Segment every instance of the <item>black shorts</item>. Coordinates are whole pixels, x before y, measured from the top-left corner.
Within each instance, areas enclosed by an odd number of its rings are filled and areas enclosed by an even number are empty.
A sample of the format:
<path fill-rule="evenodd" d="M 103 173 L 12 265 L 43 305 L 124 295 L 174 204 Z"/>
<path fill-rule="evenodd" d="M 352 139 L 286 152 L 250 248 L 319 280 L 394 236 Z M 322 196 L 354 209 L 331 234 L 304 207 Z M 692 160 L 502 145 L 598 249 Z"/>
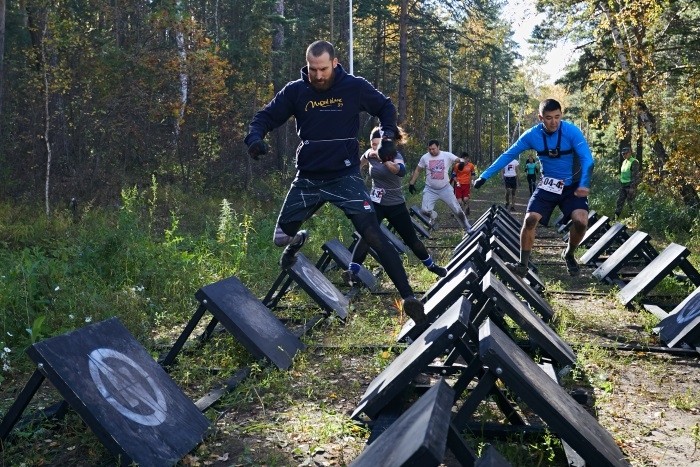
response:
<path fill-rule="evenodd" d="M 543 189 L 538 186 L 533 193 L 528 203 L 526 212 L 536 212 L 542 216 L 540 223 L 545 226 L 548 225 L 551 215 L 555 207 L 559 207 L 564 216 L 562 223 L 566 223 L 570 218 L 572 212 L 577 209 L 582 209 L 588 212 L 589 210 L 588 201 L 587 197 L 578 197 L 573 194 L 578 187 L 578 183 L 564 187 L 561 194 L 552 193 Z"/>
<path fill-rule="evenodd" d="M 517 177 L 503 177 L 504 182 L 506 188 L 516 189 L 517 187 Z"/>
<path fill-rule="evenodd" d="M 300 178 L 294 180 L 288 192 L 277 220 L 277 224 L 286 224 L 296 222 L 302 222 L 309 218 L 326 202 L 330 202 L 342 210 L 348 217 L 360 213 L 370 213 L 374 212 L 373 206 L 363 180 L 359 175 L 351 175 L 329 180 L 315 180 Z"/>

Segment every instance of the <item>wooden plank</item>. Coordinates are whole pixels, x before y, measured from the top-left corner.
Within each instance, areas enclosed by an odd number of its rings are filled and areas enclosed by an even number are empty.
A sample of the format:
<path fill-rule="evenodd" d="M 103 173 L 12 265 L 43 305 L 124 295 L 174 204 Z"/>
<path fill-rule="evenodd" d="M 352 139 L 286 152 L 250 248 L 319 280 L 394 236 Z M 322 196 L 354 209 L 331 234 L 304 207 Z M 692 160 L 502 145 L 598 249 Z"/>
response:
<path fill-rule="evenodd" d="M 437 467 L 443 460 L 446 446 L 454 396 L 454 391 L 441 379 L 407 410 L 385 431 L 370 444 L 350 465 L 354 467 L 395 467 L 414 466 Z"/>
<path fill-rule="evenodd" d="M 27 350 L 28 355 L 41 368 L 46 377 L 91 429 L 106 448 L 126 464 L 133 462 L 143 466 L 173 465 L 202 440 L 209 425 L 207 420 L 147 352 L 115 317 L 60 336 L 54 337 L 32 345 Z"/>
<path fill-rule="evenodd" d="M 257 358 L 265 358 L 281 369 L 287 369 L 292 366 L 293 359 L 297 352 L 305 348 L 304 344 L 289 330 L 278 319 L 240 280 L 233 276 L 201 288 L 194 294 L 197 299 L 249 352 Z"/>
<path fill-rule="evenodd" d="M 579 262 L 590 266 L 595 264 L 600 258 L 610 250 L 615 243 L 620 244 L 627 238 L 626 233 L 626 226 L 621 223 L 616 223 L 605 231 L 595 242 L 596 243 L 589 244 L 588 249 L 580 258 Z M 598 222 L 605 220 L 607 220 L 607 216 L 603 216 Z"/>
<path fill-rule="evenodd" d="M 334 312 L 343 320 L 347 318 L 349 303 L 348 299 L 301 253 L 297 253 L 297 259 L 293 265 L 287 270 L 291 279 L 292 279 L 323 309 L 329 312 Z"/>
<path fill-rule="evenodd" d="M 546 300 L 542 296 L 537 293 L 535 289 L 525 282 L 526 278 L 524 279 L 517 276 L 506 266 L 504 261 L 497 255 L 490 251 L 486 254 L 486 262 L 506 284 L 523 297 L 534 310 L 538 312 L 545 321 L 550 321 L 554 316 L 554 311 Z"/>
<path fill-rule="evenodd" d="M 495 375 L 557 434 L 576 450 L 586 461 L 589 465 L 600 466 L 628 466 L 629 464 L 612 437 L 584 408 L 573 400 L 558 384 L 547 377 L 545 373 L 495 325 L 490 320 L 486 320 L 479 330 L 479 353 L 482 360 Z"/>
<path fill-rule="evenodd" d="M 639 295 L 644 295 L 654 288 L 661 280 L 670 274 L 681 261 L 685 260 L 690 253 L 686 247 L 672 242 L 668 247 L 664 249 L 661 253 L 624 287 L 620 290 L 617 296 L 623 305 L 628 305 L 633 299 Z"/>
<path fill-rule="evenodd" d="M 361 413 L 365 413 L 368 417 L 373 418 L 395 397 L 402 392 L 421 371 L 432 363 L 435 358 L 454 346 L 455 340 L 464 332 L 471 308 L 469 301 L 462 297 L 456 302 L 432 324 L 408 347 L 399 355 L 371 382 L 353 413 L 351 418 L 357 418 Z"/>
<path fill-rule="evenodd" d="M 645 259 L 642 250 L 651 248 L 649 234 L 641 231 L 635 232 L 596 269 L 592 275 L 599 280 L 603 281 L 607 278 L 612 277 L 617 275 L 619 271 L 635 258 L 641 258 Z"/>
<path fill-rule="evenodd" d="M 661 340 L 666 343 L 669 347 L 673 347 L 683 342 L 693 347 L 700 345 L 700 287 L 698 287 L 664 318 L 659 324 Z"/>
<path fill-rule="evenodd" d="M 576 356 L 571 347 L 562 340 L 543 320 L 527 307 L 501 282 L 489 271 L 482 280 L 483 292 L 495 302 L 495 306 L 505 313 L 519 325 L 527 334 L 532 342 L 538 346 L 560 365 L 565 366 L 575 364 Z"/>

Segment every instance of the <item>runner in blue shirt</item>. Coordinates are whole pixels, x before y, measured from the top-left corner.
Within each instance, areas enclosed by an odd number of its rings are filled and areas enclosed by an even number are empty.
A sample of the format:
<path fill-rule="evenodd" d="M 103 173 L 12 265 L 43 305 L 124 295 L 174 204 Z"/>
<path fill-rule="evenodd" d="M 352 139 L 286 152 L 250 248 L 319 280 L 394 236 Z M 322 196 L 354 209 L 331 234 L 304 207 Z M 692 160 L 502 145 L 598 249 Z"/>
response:
<path fill-rule="evenodd" d="M 594 161 L 589 146 L 581 130 L 573 124 L 562 120 L 562 111 L 560 103 L 553 99 L 546 99 L 540 103 L 538 116 L 540 123 L 522 134 L 519 139 L 486 169 L 474 183 L 474 188 L 478 189 L 491 177 L 526 150 L 535 149 L 541 162 L 542 176 L 537 187 L 529 200 L 520 236 L 520 263 L 509 263 L 509 267 L 517 274 L 523 277 L 527 274 L 527 267 L 534 242 L 536 229 L 538 222 L 547 225 L 552 212 L 557 205 L 564 215 L 563 222 L 572 221 L 567 247 L 561 252 L 569 274 L 575 277 L 581 271 L 573 253 L 586 233 L 588 221 L 588 197 Z"/>

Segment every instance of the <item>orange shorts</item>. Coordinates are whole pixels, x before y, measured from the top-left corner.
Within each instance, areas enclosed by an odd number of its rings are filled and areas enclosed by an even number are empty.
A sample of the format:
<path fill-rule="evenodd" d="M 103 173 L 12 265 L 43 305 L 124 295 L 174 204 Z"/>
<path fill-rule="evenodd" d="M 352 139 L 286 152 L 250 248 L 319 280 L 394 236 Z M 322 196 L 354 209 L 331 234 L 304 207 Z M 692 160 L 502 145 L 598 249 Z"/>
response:
<path fill-rule="evenodd" d="M 457 199 L 470 198 L 471 184 L 463 184 L 459 186 L 460 187 L 455 186 L 455 195 Z"/>

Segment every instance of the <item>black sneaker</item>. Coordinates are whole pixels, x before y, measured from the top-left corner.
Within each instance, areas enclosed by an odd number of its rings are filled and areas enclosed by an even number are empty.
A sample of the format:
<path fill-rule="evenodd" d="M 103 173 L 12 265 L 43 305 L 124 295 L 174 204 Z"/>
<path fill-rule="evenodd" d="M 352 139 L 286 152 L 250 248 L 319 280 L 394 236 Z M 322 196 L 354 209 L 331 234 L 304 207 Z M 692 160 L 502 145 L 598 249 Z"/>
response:
<path fill-rule="evenodd" d="M 440 266 L 435 263 L 433 263 L 430 267 L 426 268 L 430 271 L 440 277 L 445 277 L 447 274 L 447 270 L 443 267 Z"/>
<path fill-rule="evenodd" d="M 513 203 L 510 207 L 510 211 L 513 212 L 515 211 L 515 207 Z"/>
<path fill-rule="evenodd" d="M 577 276 L 580 272 L 580 267 L 575 258 L 573 254 L 566 255 L 566 249 L 564 249 L 561 254 L 561 258 L 565 261 L 568 273 L 572 276 Z"/>
<path fill-rule="evenodd" d="M 297 253 L 301 248 L 304 244 L 308 237 L 308 234 L 306 230 L 301 230 L 296 233 L 294 238 L 291 243 L 286 246 L 280 259 L 280 266 L 284 269 L 291 267 L 295 262 Z"/>
<path fill-rule="evenodd" d="M 422 324 L 428 321 L 428 317 L 424 313 L 424 306 L 422 302 L 421 302 L 413 296 L 403 299 L 403 311 L 413 320 L 416 325 Z"/>
<path fill-rule="evenodd" d="M 349 270 L 344 270 L 341 274 L 341 276 L 344 282 L 351 287 L 352 287 L 360 283 L 359 277 L 356 274 Z"/>
<path fill-rule="evenodd" d="M 516 275 L 522 278 L 526 277 L 528 273 L 528 267 L 520 263 L 518 263 L 506 262 L 505 264 L 508 269 Z"/>

